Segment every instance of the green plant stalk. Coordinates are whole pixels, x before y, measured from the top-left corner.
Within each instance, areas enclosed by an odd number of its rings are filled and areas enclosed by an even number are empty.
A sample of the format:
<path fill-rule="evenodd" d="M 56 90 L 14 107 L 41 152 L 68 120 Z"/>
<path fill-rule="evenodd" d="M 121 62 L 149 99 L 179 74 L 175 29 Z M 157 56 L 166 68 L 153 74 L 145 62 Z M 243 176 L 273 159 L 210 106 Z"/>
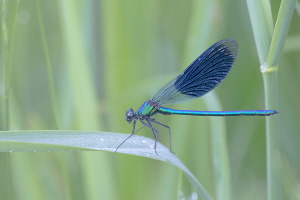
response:
<path fill-rule="evenodd" d="M 271 6 L 269 2 L 257 0 L 248 0 L 247 3 L 250 17 L 255 40 L 259 58 L 261 66 L 261 71 L 263 74 L 265 97 L 266 108 L 275 108 L 274 101 L 276 88 L 274 83 L 276 79 L 275 75 L 277 68 L 270 68 L 267 62 L 268 57 L 269 53 L 269 49 L 271 44 L 271 39 L 273 31 L 272 29 L 273 25 L 272 20 Z M 276 199 L 280 197 L 280 185 L 278 172 L 274 167 L 274 162 L 275 154 L 273 150 L 277 148 L 276 141 L 275 131 L 274 117 L 271 118 L 267 117 L 266 120 L 266 138 L 267 170 L 267 195 L 269 200 L 271 196 L 276 196 Z M 272 132 L 273 136 L 270 136 Z"/>
<path fill-rule="evenodd" d="M 226 137 L 226 124 L 224 118 L 209 117 L 210 126 L 212 137 L 211 136 L 212 154 L 212 158 L 214 170 L 215 187 L 216 193 L 216 199 L 231 199 L 231 193 L 230 166 L 229 162 L 228 149 Z M 207 107 L 211 110 L 215 109 L 218 110 L 222 110 L 221 104 L 218 99 L 214 93 L 210 93 L 204 97 L 206 101 Z"/>
<path fill-rule="evenodd" d="M 296 4 L 296 0 L 283 0 L 281 3 L 278 15 L 276 22 L 271 44 L 270 50 L 268 56 L 268 61 L 266 66 L 262 65 L 261 70 L 263 74 L 264 85 L 265 91 L 265 102 L 266 108 L 276 108 L 277 87 L 277 74 L 279 62 L 280 58 L 282 54 L 284 45 L 289 28 L 294 9 Z M 281 188 L 280 171 L 279 148 L 279 134 L 276 121 L 277 119 L 276 117 L 266 118 L 266 136 L 267 168 L 267 195 L 269 200 L 281 199 Z"/>
<path fill-rule="evenodd" d="M 252 27 L 255 41 L 258 53 L 260 64 L 266 63 L 268 56 L 273 30 L 273 22 L 270 4 L 268 0 L 247 0 L 247 4 L 251 22 Z"/>
<path fill-rule="evenodd" d="M 265 95 L 265 104 L 267 109 L 272 109 L 276 108 L 277 86 L 277 75 L 279 60 L 282 53 L 284 44 L 289 27 L 296 1 L 287 1 L 289 0 L 282 1 L 274 30 L 272 38 L 271 38 L 269 33 L 264 27 L 270 27 L 270 22 L 271 14 L 269 11 L 270 6 L 259 1 L 247 1 L 252 25 L 261 65 L 261 71 L 263 75 Z M 279 147 L 278 142 L 278 129 L 276 125 L 276 117 L 270 117 L 266 119 L 266 143 L 267 165 L 267 195 L 269 200 L 281 199 L 281 193 L 280 176 L 278 152 Z M 261 18 L 257 16 L 265 16 Z"/>
<path fill-rule="evenodd" d="M 266 149 L 267 181 L 267 196 L 269 200 L 277 199 L 281 199 L 280 173 L 279 166 L 279 143 L 278 139 L 279 137 L 277 125 L 276 121 L 277 117 L 266 117 Z M 267 109 L 276 107 L 275 99 L 277 90 L 277 68 L 272 68 L 274 69 L 267 72 L 263 73 L 264 86 L 265 90 L 265 104 Z"/>
<path fill-rule="evenodd" d="M 2 59 L 0 69 L 0 129 L 3 130 L 7 130 L 8 117 L 7 114 L 7 98 L 6 93 L 7 95 L 6 86 L 6 82 L 7 84 L 6 77 L 6 69 L 8 61 L 8 38 L 6 22 L 6 15 L 7 9 L 5 1 L 2 1 L 1 6 L 1 26 L 2 38 L 1 36 L 2 42 L 1 52 L 2 54 Z"/>
<path fill-rule="evenodd" d="M 36 5 L 37 9 L 38 19 L 40 30 L 42 42 L 46 63 L 47 72 L 48 76 L 48 80 L 49 84 L 51 101 L 53 110 L 53 115 L 55 123 L 55 129 L 59 129 L 60 128 L 59 121 L 60 121 L 59 118 L 57 102 L 56 94 L 52 72 L 52 66 L 49 55 L 49 49 L 44 27 L 43 18 L 41 11 L 41 7 L 40 2 L 39 0 L 36 0 Z"/>
<path fill-rule="evenodd" d="M 0 129 L 9 130 L 9 126 L 10 122 L 9 121 L 10 117 L 9 112 L 9 106 L 10 88 L 12 65 L 12 59 L 14 54 L 11 53 L 13 50 L 15 39 L 15 35 L 16 19 L 18 9 L 19 1 L 10 2 L 11 8 L 14 8 L 9 11 L 13 13 L 12 18 L 12 23 L 10 28 L 8 23 L 7 25 L 8 18 L 8 8 L 4 0 L 1 5 L 1 16 L 2 46 L 2 50 L 3 56 L 1 56 L 3 59 L 0 68 L 0 82 L 1 86 L 0 105 Z"/>
<path fill-rule="evenodd" d="M 10 99 L 10 94 L 12 63 L 13 54 L 11 53 L 14 46 L 15 38 L 16 17 L 18 9 L 19 1 L 9 2 L 12 9 L 10 10 L 8 5 L 4 0 L 0 3 L 1 7 L 1 18 L 1 38 L 0 36 L 2 46 L 1 47 L 0 57 L 2 58 L 0 65 L 0 130 L 8 130 L 10 125 L 9 105 Z M 11 157 L 6 153 L 1 153 L 0 156 L 1 163 L 5 163 L 0 166 L 0 178 L 1 176 L 0 191 L 1 197 L 5 199 L 12 199 L 13 195 L 10 191 L 12 186 L 11 175 Z M 13 13 L 12 18 L 13 16 L 12 24 L 8 24 L 8 11 Z M 8 33 L 10 29 L 10 34 Z"/>
<path fill-rule="evenodd" d="M 289 28 L 294 10 L 295 10 L 296 0 L 283 0 L 281 3 L 280 8 L 275 26 L 271 44 L 270 51 L 268 57 L 268 66 L 271 67 L 277 66 L 279 65 L 279 61 L 282 54 L 284 45 Z"/>
<path fill-rule="evenodd" d="M 72 95 L 72 99 L 75 112 L 74 118 L 77 128 L 82 129 L 95 130 L 99 130 L 101 126 L 99 122 L 99 116 L 97 110 L 97 101 L 95 93 L 95 88 L 92 81 L 87 55 L 84 49 L 85 49 L 82 30 L 80 26 L 78 15 L 79 10 L 77 9 L 79 4 L 75 4 L 74 2 L 70 1 L 60 1 L 60 11 L 62 22 L 64 42 L 65 41 L 67 67 L 70 80 L 71 91 Z"/>
<path fill-rule="evenodd" d="M 210 130 L 212 135 L 211 140 L 212 161 L 214 182 L 215 198 L 224 200 L 231 199 L 231 188 L 230 173 L 229 160 L 227 148 L 226 134 L 225 119 L 221 118 L 209 117 L 210 126 Z M 199 53 L 199 49 L 209 45 L 208 40 L 210 36 L 211 30 L 211 26 L 212 22 L 206 19 L 213 19 L 212 13 L 214 1 L 207 0 L 209 1 L 195 1 L 192 12 L 187 36 L 187 40 L 185 60 L 194 55 L 195 56 Z M 203 97 L 203 98 L 208 109 L 213 110 L 222 110 L 217 96 L 212 93 Z"/>
<path fill-rule="evenodd" d="M 298 15 L 300 15 L 300 2 L 298 0 L 296 3 L 296 10 Z"/>

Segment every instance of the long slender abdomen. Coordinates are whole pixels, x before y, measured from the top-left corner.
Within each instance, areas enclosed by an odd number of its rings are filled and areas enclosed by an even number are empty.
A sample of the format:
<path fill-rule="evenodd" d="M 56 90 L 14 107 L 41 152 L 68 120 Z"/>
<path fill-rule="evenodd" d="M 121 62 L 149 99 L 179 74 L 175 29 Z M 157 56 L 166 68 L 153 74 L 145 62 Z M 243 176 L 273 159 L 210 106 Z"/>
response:
<path fill-rule="evenodd" d="M 203 116 L 268 116 L 273 115 L 278 113 L 278 111 L 274 110 L 249 110 L 229 111 L 203 111 L 183 110 L 178 110 L 162 107 L 160 107 L 158 111 L 159 112 L 163 114 L 171 114 L 184 115 Z"/>

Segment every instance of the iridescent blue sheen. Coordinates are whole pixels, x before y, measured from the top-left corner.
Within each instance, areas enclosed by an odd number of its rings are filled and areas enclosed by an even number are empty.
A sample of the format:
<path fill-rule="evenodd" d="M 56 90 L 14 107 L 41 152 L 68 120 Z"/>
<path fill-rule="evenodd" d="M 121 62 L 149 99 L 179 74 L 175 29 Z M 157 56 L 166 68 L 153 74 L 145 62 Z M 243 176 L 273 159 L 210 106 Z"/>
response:
<path fill-rule="evenodd" d="M 204 116 L 266 116 L 273 115 L 279 113 L 275 110 L 248 110 L 228 111 L 204 111 L 184 110 L 179 110 L 162 107 L 160 107 L 158 111 L 159 112 L 163 114 L 170 114 L 185 115 Z"/>
<path fill-rule="evenodd" d="M 275 110 L 250 110 L 228 111 L 205 111 L 183 110 L 178 110 L 162 107 L 162 105 L 168 105 L 186 102 L 202 96 L 209 92 L 222 82 L 229 72 L 237 56 L 238 50 L 238 45 L 235 39 L 227 38 L 216 43 L 210 47 L 195 60 L 180 74 L 165 85 L 150 99 L 143 103 L 139 109 L 136 112 L 132 109 L 127 110 L 125 116 L 128 123 L 133 122 L 133 127 L 131 135 L 124 140 L 117 148 L 116 150 L 129 138 L 136 133 L 135 128 L 136 122 L 139 121 L 143 124 L 142 128 L 146 126 L 151 129 L 155 140 L 155 153 L 156 151 L 156 144 L 158 139 L 159 131 L 151 125 L 154 123 L 166 127 L 171 136 L 170 127 L 159 122 L 155 121 L 155 119 L 151 118 L 154 114 L 159 113 L 165 115 L 177 114 L 178 115 L 207 116 L 269 116 L 279 113 Z"/>

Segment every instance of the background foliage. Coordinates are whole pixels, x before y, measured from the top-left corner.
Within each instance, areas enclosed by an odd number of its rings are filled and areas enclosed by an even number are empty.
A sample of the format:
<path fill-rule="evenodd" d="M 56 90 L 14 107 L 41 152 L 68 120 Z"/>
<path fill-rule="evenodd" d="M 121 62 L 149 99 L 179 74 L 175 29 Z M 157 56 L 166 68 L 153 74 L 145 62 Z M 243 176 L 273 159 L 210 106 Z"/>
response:
<path fill-rule="evenodd" d="M 0 80 L 1 100 L 0 121 L 2 130 L 82 130 L 130 133 L 132 128 L 124 119 L 125 110 L 131 107 L 137 109 L 140 104 L 150 97 L 164 84 L 184 69 L 197 56 L 216 41 L 229 37 L 235 38 L 239 44 L 239 55 L 231 72 L 222 84 L 213 91 L 222 107 L 208 107 L 212 110 L 264 109 L 264 92 L 258 57 L 246 2 L 242 1 L 153 1 L 28 1 L 9 1 L 1 0 L 1 53 Z M 195 198 L 194 189 L 180 170 L 166 163 L 135 156 L 101 151 L 95 152 L 78 152 L 0 153 L 0 191 L 2 199 L 177 199 Z M 299 148 L 299 102 L 299 52 L 300 48 L 299 25 L 299 4 L 297 4 L 298 12 L 294 13 L 278 72 L 278 127 L 280 139 L 281 184 L 283 199 L 300 199 L 299 181 L 300 169 Z M 227 149 L 229 154 L 231 199 L 266 199 L 266 162 L 265 119 L 261 117 L 229 117 L 225 119 L 226 125 L 219 121 L 220 129 L 226 131 Z M 173 139 L 172 148 L 175 153 L 196 176 L 213 197 L 217 197 L 215 177 L 213 170 L 214 155 L 211 149 L 212 144 L 211 133 L 215 128 L 209 117 L 167 116 L 157 116 L 156 119 L 171 126 Z M 210 96 L 191 102 L 172 107 L 182 109 L 207 109 L 205 102 L 211 100 Z M 274 21 L 277 17 L 280 1 L 271 2 L 272 14 Z M 160 141 L 168 146 L 167 134 L 161 129 Z M 150 131 L 145 129 L 139 133 L 151 138 Z"/>

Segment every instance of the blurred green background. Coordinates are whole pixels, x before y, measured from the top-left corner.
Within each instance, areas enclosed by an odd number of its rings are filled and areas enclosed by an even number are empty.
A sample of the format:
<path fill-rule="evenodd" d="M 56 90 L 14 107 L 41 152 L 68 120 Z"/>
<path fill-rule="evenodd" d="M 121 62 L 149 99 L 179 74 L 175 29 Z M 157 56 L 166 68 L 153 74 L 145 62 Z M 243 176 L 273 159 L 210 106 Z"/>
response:
<path fill-rule="evenodd" d="M 136 0 L 70 1 L 9 1 L 1 0 L 1 72 L 1 130 L 90 130 L 130 133 L 132 127 L 124 119 L 124 112 L 130 108 L 136 109 L 168 81 L 183 70 L 199 55 L 212 44 L 224 38 L 233 37 L 239 42 L 239 55 L 231 72 L 222 84 L 214 90 L 224 110 L 264 109 L 264 93 L 261 73 L 246 1 L 140 1 Z M 98 151 L 94 152 L 18 153 L 0 153 L 0 199 L 193 199 L 194 189 L 180 171 L 170 164 L 140 157 L 116 153 Z M 300 148 L 299 99 L 300 77 L 299 68 L 300 58 L 299 13 L 295 12 L 292 21 L 278 71 L 278 127 L 280 134 L 280 150 L 277 154 L 280 158 L 281 180 L 283 199 L 300 199 L 300 193 Z M 232 199 L 266 199 L 266 164 L 265 117 L 226 117 L 226 131 L 231 177 Z M 156 116 L 157 120 L 172 127 L 172 149 L 181 160 L 195 175 L 213 197 L 215 197 L 215 186 L 212 169 L 212 158 L 210 134 L 211 129 L 208 117 L 170 116 Z M 173 106 L 171 108 L 203 110 L 207 109 L 203 98 L 195 101 Z M 272 13 L 275 22 L 277 16 L 280 0 L 272 1 Z M 167 132 L 162 128 L 159 141 L 168 146 Z M 151 132 L 144 128 L 139 134 L 151 137 Z M 3 98 L 4 93 L 9 96 L 8 100 Z"/>

